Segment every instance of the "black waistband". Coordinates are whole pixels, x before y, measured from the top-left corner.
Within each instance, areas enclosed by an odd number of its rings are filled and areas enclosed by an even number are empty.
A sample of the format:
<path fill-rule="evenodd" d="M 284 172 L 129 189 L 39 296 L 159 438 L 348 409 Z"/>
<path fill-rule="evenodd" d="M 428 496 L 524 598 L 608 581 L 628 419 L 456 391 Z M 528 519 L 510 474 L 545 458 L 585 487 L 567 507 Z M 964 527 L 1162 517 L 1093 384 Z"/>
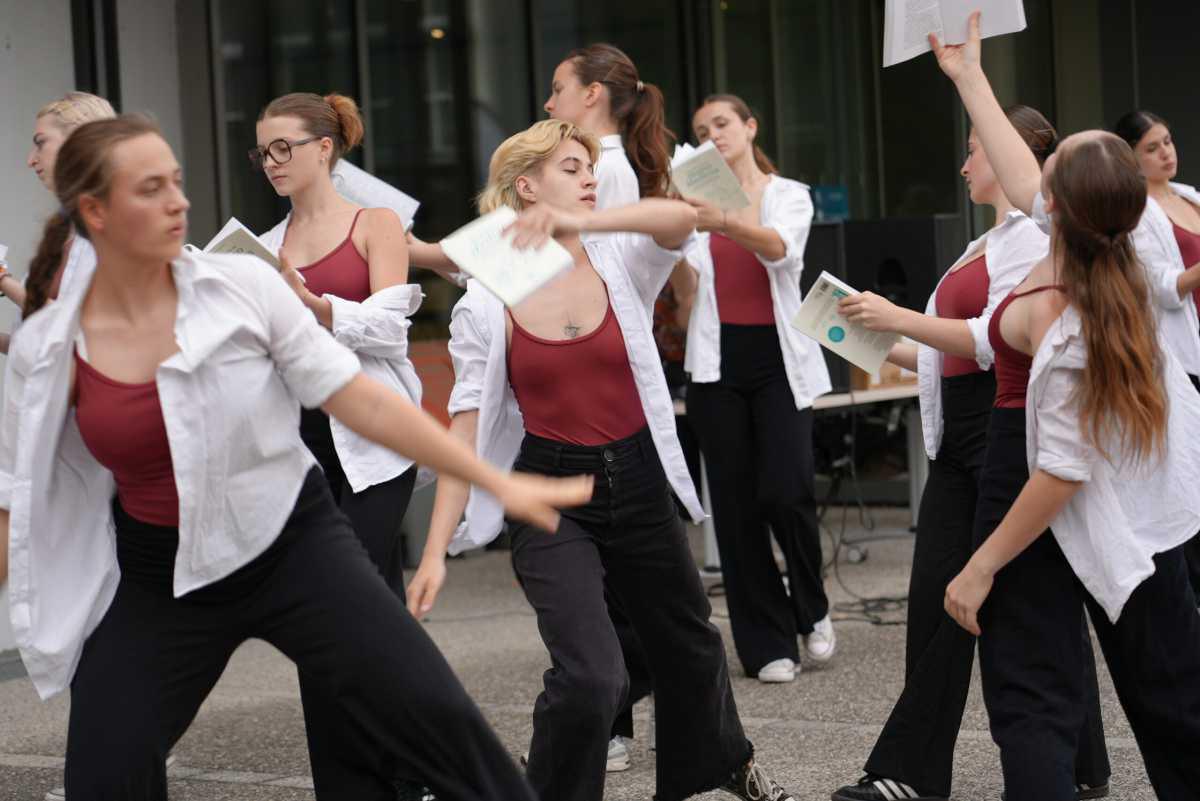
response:
<path fill-rule="evenodd" d="M 984 408 L 992 407 L 996 392 L 996 380 L 994 371 L 988 370 L 949 377 L 942 377 L 940 381 L 943 405 L 951 403 L 966 405 L 982 404 Z"/>
<path fill-rule="evenodd" d="M 607 465 L 625 462 L 657 460 L 657 455 L 649 429 L 645 427 L 629 437 L 600 445 L 588 446 L 560 442 L 527 433 L 522 443 L 517 463 L 533 466 L 568 468 L 580 470 L 602 469 Z"/>

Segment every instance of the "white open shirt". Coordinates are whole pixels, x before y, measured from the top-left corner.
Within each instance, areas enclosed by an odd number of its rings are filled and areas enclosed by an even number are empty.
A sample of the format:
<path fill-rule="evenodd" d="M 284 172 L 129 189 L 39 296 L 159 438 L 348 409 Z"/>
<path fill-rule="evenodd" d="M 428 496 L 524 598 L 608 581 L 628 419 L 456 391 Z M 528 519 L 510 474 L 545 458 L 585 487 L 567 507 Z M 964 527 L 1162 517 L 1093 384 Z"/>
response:
<path fill-rule="evenodd" d="M 224 578 L 259 555 L 275 540 L 291 513 L 307 473 L 317 463 L 298 434 L 299 406 L 318 407 L 361 371 L 355 355 L 331 337 L 275 271 L 255 257 L 184 253 L 170 265 L 179 296 L 174 335 L 180 350 L 158 366 L 156 378 L 179 496 L 179 541 L 172 588 L 176 597 Z M 101 621 L 115 594 L 120 577 L 110 503 L 116 487 L 111 473 L 96 461 L 81 438 L 68 395 L 81 305 L 91 281 L 76 281 L 68 292 L 27 319 L 12 341 L 0 433 L 0 508 L 10 509 L 10 596 L 12 625 L 25 666 L 41 697 L 47 698 L 69 686 L 85 640 Z"/>

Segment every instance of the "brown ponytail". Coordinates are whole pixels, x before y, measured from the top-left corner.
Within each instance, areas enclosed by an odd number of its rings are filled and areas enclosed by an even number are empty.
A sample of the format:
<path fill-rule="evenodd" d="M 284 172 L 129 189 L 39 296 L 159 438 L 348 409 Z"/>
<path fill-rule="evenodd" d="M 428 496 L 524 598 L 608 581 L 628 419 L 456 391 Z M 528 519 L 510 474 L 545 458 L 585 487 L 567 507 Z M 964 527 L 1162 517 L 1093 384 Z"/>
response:
<path fill-rule="evenodd" d="M 342 94 L 330 94 L 323 97 L 312 93 L 292 93 L 277 98 L 269 103 L 260 114 L 259 121 L 272 117 L 294 117 L 300 120 L 306 132 L 311 135 L 330 139 L 333 144 L 333 151 L 329 166 L 330 170 L 347 151 L 359 145 L 363 139 L 364 127 L 358 107 L 354 100 Z"/>
<path fill-rule="evenodd" d="M 599 43 L 571 52 L 566 58 L 572 62 L 580 83 L 585 86 L 595 83 L 602 83 L 609 91 L 611 115 L 617 121 L 627 156 L 638 178 L 640 196 L 645 197 L 665 196 L 669 180 L 669 143 L 677 138 L 665 125 L 665 98 L 657 86 L 641 81 L 633 61 L 621 50 L 610 44 Z"/>
<path fill-rule="evenodd" d="M 1162 360 L 1145 272 L 1135 253 L 1130 235 L 1142 216 L 1146 200 L 1146 189 L 1135 158 L 1127 143 L 1108 133 L 1076 141 L 1060 152 L 1048 181 L 1055 208 L 1055 257 L 1068 297 L 1080 314 L 1088 360 L 1078 392 L 1081 431 L 1109 459 L 1103 443 L 1116 439 L 1125 455 L 1141 460 L 1165 445 L 1167 402 L 1162 377 Z"/>
<path fill-rule="evenodd" d="M 110 188 L 113 171 L 110 157 L 113 148 L 124 141 L 148 134 L 162 135 L 160 129 L 151 119 L 142 115 L 129 114 L 86 123 L 74 130 L 63 143 L 57 155 L 54 171 L 54 186 L 61 208 L 46 222 L 42 239 L 30 264 L 26 285 L 26 299 L 22 314 L 27 317 L 46 304 L 62 262 L 67 243 L 72 233 L 89 238 L 78 212 L 78 201 L 81 196 L 104 197 Z"/>
<path fill-rule="evenodd" d="M 71 236 L 72 226 L 70 217 L 59 211 L 50 217 L 44 226 L 43 235 L 36 252 L 30 263 L 25 283 L 26 294 L 21 316 L 26 318 L 44 306 L 51 298 L 51 290 L 59 269 L 62 264 L 67 243 Z"/>
<path fill-rule="evenodd" d="M 757 117 L 747 103 L 739 96 L 733 94 L 723 93 L 710 95 L 703 100 L 702 106 L 712 103 L 721 102 L 727 103 L 744 124 Z M 758 144 L 752 144 L 755 162 L 759 169 L 766 174 L 779 174 L 779 170 Z"/>

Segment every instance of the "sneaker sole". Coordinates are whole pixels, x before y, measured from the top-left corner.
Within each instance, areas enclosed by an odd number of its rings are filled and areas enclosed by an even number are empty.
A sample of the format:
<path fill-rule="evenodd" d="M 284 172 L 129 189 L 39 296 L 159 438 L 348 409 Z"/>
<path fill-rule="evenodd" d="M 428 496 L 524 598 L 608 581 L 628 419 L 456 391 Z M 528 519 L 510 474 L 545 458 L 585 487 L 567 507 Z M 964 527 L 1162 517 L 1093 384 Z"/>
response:
<path fill-rule="evenodd" d="M 822 663 L 830 661 L 836 653 L 836 646 L 826 654 L 822 655 L 818 655 L 806 649 L 806 655 L 815 662 Z"/>
<path fill-rule="evenodd" d="M 785 677 L 781 676 L 777 677 L 770 676 L 766 677 L 760 675 L 756 679 L 761 683 L 767 684 L 788 683 L 795 681 L 795 674 Z"/>
<path fill-rule="evenodd" d="M 831 796 L 831 801 L 860 801 L 862 800 L 851 796 L 842 794 L 840 790 L 834 792 Z M 910 799 L 903 799 L 903 801 L 947 801 L 946 798 L 939 796 L 917 796 Z"/>

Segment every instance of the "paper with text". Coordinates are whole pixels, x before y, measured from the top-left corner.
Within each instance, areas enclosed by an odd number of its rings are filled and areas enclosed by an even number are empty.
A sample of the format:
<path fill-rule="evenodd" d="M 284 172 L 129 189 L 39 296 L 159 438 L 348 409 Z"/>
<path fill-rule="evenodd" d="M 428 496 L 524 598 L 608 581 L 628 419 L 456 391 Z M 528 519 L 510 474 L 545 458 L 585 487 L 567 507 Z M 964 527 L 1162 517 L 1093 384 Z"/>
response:
<path fill-rule="evenodd" d="M 442 250 L 459 268 L 477 280 L 502 300 L 507 307 L 515 306 L 535 291 L 571 267 L 575 261 L 564 247 L 552 239 L 539 248 L 519 250 L 513 247 L 510 237 L 502 232 L 517 219 L 516 212 L 506 205 L 466 225 L 441 241 Z"/>
<path fill-rule="evenodd" d="M 267 262 L 276 269 L 280 269 L 280 263 L 275 253 L 270 250 L 260 239 L 233 216 L 203 249 L 205 253 L 226 254 L 246 254 L 255 256 Z"/>
<path fill-rule="evenodd" d="M 420 205 L 418 201 L 405 193 L 344 159 L 340 159 L 332 172 L 333 183 L 341 196 L 354 203 L 369 208 L 388 208 L 394 211 L 400 218 L 406 231 L 411 230 L 416 213 Z"/>
<path fill-rule="evenodd" d="M 749 199 L 721 154 L 710 139 L 697 149 L 686 143 L 677 146 L 671 162 L 671 180 L 674 190 L 685 199 L 701 200 L 727 211 L 742 209 L 750 205 Z"/>
<path fill-rule="evenodd" d="M 853 323 L 838 313 L 838 301 L 858 292 L 827 272 L 822 272 L 803 300 L 800 309 L 791 322 L 794 327 L 833 352 L 871 374 L 876 374 L 892 348 L 900 339 L 899 334 L 870 331 L 860 324 Z"/>
<path fill-rule="evenodd" d="M 966 42 L 968 17 L 976 11 L 981 11 L 981 35 L 985 38 L 1017 32 L 1026 29 L 1026 20 L 1022 0 L 886 0 L 884 34 L 883 66 L 889 66 L 906 61 L 931 50 L 927 38 L 928 33 L 935 33 L 944 44 L 961 44 Z"/>

